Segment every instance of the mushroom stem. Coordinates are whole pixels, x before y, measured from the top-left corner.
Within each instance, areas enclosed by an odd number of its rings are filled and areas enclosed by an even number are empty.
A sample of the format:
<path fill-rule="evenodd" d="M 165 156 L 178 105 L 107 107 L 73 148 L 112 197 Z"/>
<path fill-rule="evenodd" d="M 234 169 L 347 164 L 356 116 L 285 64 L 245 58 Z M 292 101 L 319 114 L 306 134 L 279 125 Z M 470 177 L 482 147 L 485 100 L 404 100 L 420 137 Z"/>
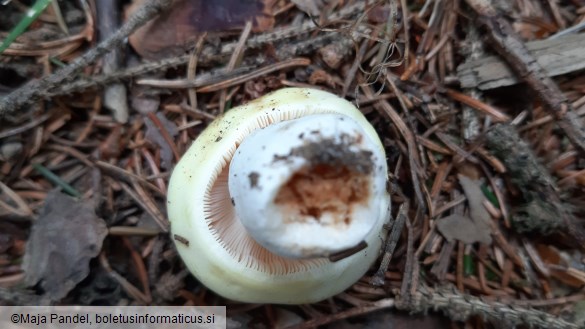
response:
<path fill-rule="evenodd" d="M 384 153 L 377 141 L 371 139 L 361 126 L 349 116 L 331 113 L 310 115 L 296 119 L 277 123 L 255 131 L 244 139 L 235 154 L 229 168 L 229 189 L 238 217 L 254 240 L 273 253 L 287 258 L 307 258 L 324 257 L 355 247 L 363 241 L 377 225 L 380 215 L 387 212 L 386 191 L 386 165 Z"/>

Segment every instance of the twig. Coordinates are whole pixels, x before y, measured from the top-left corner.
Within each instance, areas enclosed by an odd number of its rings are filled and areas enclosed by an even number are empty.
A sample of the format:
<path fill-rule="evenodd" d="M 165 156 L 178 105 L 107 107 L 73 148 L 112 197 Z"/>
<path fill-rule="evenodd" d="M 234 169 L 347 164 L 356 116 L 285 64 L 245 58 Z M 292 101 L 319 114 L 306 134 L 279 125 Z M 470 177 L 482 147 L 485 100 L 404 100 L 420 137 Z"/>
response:
<path fill-rule="evenodd" d="M 132 183 L 136 181 L 144 185 L 148 188 L 158 196 L 163 198 L 167 196 L 161 190 L 151 183 L 144 178 L 140 176 L 130 172 L 124 169 L 108 163 L 103 161 L 96 161 L 95 165 L 102 170 L 110 174 L 110 176 L 120 179 L 128 183 Z"/>
<path fill-rule="evenodd" d="M 577 33 L 585 29 L 585 21 L 582 22 L 564 30 L 560 31 L 553 35 L 548 38 L 549 39 L 554 39 L 567 35 L 574 33 Z"/>
<path fill-rule="evenodd" d="M 252 29 L 252 21 L 247 21 L 238 41 L 237 45 L 226 67 L 226 72 L 231 72 L 241 61 L 244 53 L 246 41 L 247 40 Z M 220 93 L 219 108 L 219 114 L 224 113 L 226 100 L 227 96 L 227 90 L 223 89 Z"/>
<path fill-rule="evenodd" d="M 112 0 L 102 0 L 96 2 L 97 16 L 100 41 L 104 41 L 109 37 L 115 34 L 120 24 L 120 18 L 118 6 L 118 1 Z M 113 112 L 113 116 L 117 122 L 124 123 L 128 122 L 129 112 L 127 97 L 127 90 L 125 85 L 121 83 L 115 83 L 106 87 L 103 93 L 103 100 L 104 106 Z M 118 70 L 122 66 L 123 50 L 115 46 L 110 52 L 104 55 L 102 72 L 105 74 L 109 74 Z"/>
<path fill-rule="evenodd" d="M 458 244 L 457 254 L 456 273 L 456 279 L 457 289 L 461 292 L 465 291 L 464 290 L 464 286 L 463 282 L 464 276 L 464 262 L 465 262 L 464 258 L 464 254 L 465 244 L 461 241 L 459 241 Z"/>
<path fill-rule="evenodd" d="M 197 89 L 197 92 L 204 93 L 217 91 L 229 87 L 234 86 L 258 77 L 277 71 L 288 68 L 299 66 L 307 66 L 311 64 L 311 60 L 306 58 L 293 58 L 288 60 L 287 60 L 260 68 L 250 73 L 246 74 L 230 79 L 213 84 Z"/>
<path fill-rule="evenodd" d="M 133 264 L 134 262 L 135 271 L 142 285 L 142 291 L 147 300 L 152 300 L 151 291 L 146 268 L 141 256 L 134 248 L 127 236 L 123 236 L 122 241 L 125 247 L 129 250 L 131 257 Z"/>
<path fill-rule="evenodd" d="M 377 301 L 373 303 L 355 307 L 341 312 L 330 315 L 322 316 L 317 319 L 310 320 L 303 323 L 299 325 L 286 327 L 286 329 L 302 329 L 313 328 L 337 321 L 355 316 L 362 315 L 373 312 L 379 310 L 390 308 L 394 306 L 394 299 L 389 298 Z"/>
<path fill-rule="evenodd" d="M 169 146 L 172 151 L 176 161 L 179 161 L 180 157 L 179 152 L 173 140 L 168 131 L 158 118 L 153 112 L 149 112 L 147 115 L 148 117 L 153 123 Z"/>
<path fill-rule="evenodd" d="M 26 123 L 18 127 L 12 128 L 6 130 L 0 131 L 0 139 L 1 139 L 18 134 L 33 128 L 42 123 L 51 117 L 51 113 L 46 113 L 32 119 Z"/>
<path fill-rule="evenodd" d="M 142 227 L 130 226 L 111 226 L 109 230 L 108 234 L 118 236 L 145 236 L 149 237 L 159 235 L 162 231 L 155 229 Z"/>
<path fill-rule="evenodd" d="M 0 118 L 39 98 L 45 98 L 77 92 L 88 88 L 107 84 L 154 71 L 186 64 L 189 60 L 190 55 L 172 58 L 153 63 L 149 63 L 117 73 L 84 79 L 80 79 L 74 82 L 67 83 L 76 71 L 88 65 L 120 43 L 130 34 L 139 27 L 172 4 L 172 0 L 151 0 L 139 10 L 132 17 L 116 34 L 109 38 L 68 66 L 51 75 L 38 80 L 31 81 L 4 98 L 0 102 Z M 312 21 L 308 20 L 300 26 L 295 25 L 277 29 L 249 38 L 246 44 L 246 48 L 257 48 L 265 44 L 291 38 L 318 29 Z M 287 58 L 304 55 L 321 45 L 333 42 L 343 36 L 338 33 L 326 33 L 310 40 L 303 40 L 296 43 L 288 43 L 277 50 L 277 57 L 282 58 Z M 224 62 L 227 56 L 233 52 L 238 43 L 234 42 L 223 45 L 218 51 L 209 46 L 202 50 L 198 63 L 207 65 L 216 62 Z M 365 5 L 365 1 L 357 1 L 353 5 L 347 6 L 332 15 L 329 20 L 334 21 L 346 18 L 362 11 Z"/>
<path fill-rule="evenodd" d="M 385 274 L 392 258 L 393 253 L 395 249 L 403 229 L 408 214 L 409 208 L 409 202 L 408 200 L 402 204 L 398 213 L 396 221 L 393 223 L 391 232 L 387 239 L 382 260 L 378 269 L 371 279 L 370 284 L 378 286 L 383 286 L 384 282 Z"/>
<path fill-rule="evenodd" d="M 534 90 L 549 112 L 556 118 L 558 124 L 578 151 L 585 153 L 585 127 L 556 83 L 548 76 L 542 67 L 529 52 L 526 47 L 509 22 L 495 10 L 490 0 L 466 0 L 469 6 L 473 8 L 480 16 L 479 22 L 488 30 L 490 39 L 495 49 L 508 63 L 513 70 Z"/>
<path fill-rule="evenodd" d="M 407 125 L 402 118 L 390 104 L 390 103 L 384 100 L 380 100 L 374 104 L 374 107 L 384 114 L 385 113 L 396 126 L 406 143 L 408 148 L 406 156 L 408 157 L 411 177 L 413 182 L 413 186 L 418 204 L 422 207 L 426 207 L 425 201 L 420 185 L 419 174 L 421 170 L 420 162 L 417 151 L 416 140 L 412 131 L 407 126 Z M 375 94 L 371 86 L 365 85 L 361 85 L 363 91 L 368 99 L 373 98 Z"/>
<path fill-rule="evenodd" d="M 503 303 L 499 302 L 487 301 L 474 296 L 459 293 L 448 288 L 444 288 L 434 292 L 422 291 L 422 289 L 412 297 L 409 304 L 403 305 L 400 300 L 396 300 L 396 306 L 414 312 L 426 312 L 432 309 L 441 311 L 448 315 L 453 320 L 463 321 L 474 315 L 479 315 L 486 319 L 491 320 L 498 327 L 513 327 L 524 323 L 530 327 L 551 328 L 561 328 L 576 329 L 580 327 L 577 324 L 571 323 L 545 312 Z"/>
<path fill-rule="evenodd" d="M 195 45 L 194 49 L 190 55 L 187 67 L 187 80 L 194 80 L 196 75 L 197 63 L 206 37 L 206 33 L 203 33 L 198 39 Z M 198 111 L 197 97 L 195 88 L 189 88 L 188 93 L 189 101 L 191 110 L 194 112 Z"/>
<path fill-rule="evenodd" d="M 359 48 L 356 52 L 354 61 L 352 65 L 348 71 L 345 78 L 342 90 L 341 96 L 344 97 L 346 96 L 350 86 L 353 82 L 356 76 L 357 71 L 360 67 L 362 60 L 368 48 L 368 39 L 364 39 L 362 43 Z"/>
<path fill-rule="evenodd" d="M 192 55 L 186 55 L 162 60 L 157 62 L 147 63 L 108 75 L 103 75 L 86 78 L 80 78 L 73 82 L 53 87 L 49 90 L 45 91 L 40 95 L 43 97 L 50 97 L 69 94 L 87 89 L 92 87 L 101 86 L 118 81 L 133 78 L 151 72 L 179 66 L 188 63 Z M 290 58 L 309 54 L 315 49 L 321 46 L 339 41 L 343 36 L 337 33 L 328 33 L 312 39 L 288 43 L 282 47 L 278 48 L 276 54 L 278 58 Z M 226 72 L 222 70 L 204 74 L 200 74 L 192 80 L 177 80 L 179 86 L 175 86 L 174 82 L 164 88 L 186 88 L 199 87 L 230 77 L 236 76 L 244 72 L 248 72 L 256 68 L 260 63 L 255 63 L 254 66 L 236 68 L 231 72 Z M 198 64 L 209 64 L 215 62 L 223 62 L 229 53 L 223 51 L 218 54 L 212 51 L 209 53 L 208 48 L 201 51 L 201 55 L 198 58 Z M 142 79 L 143 84 L 152 84 L 156 85 L 161 80 L 150 80 Z"/>
<path fill-rule="evenodd" d="M 415 229 L 408 218 L 405 221 L 405 225 L 407 229 L 407 239 L 406 262 L 404 271 L 404 275 L 401 287 L 400 294 L 400 298 L 404 301 L 410 300 L 412 296 L 411 292 L 413 287 L 418 283 L 418 276 L 419 272 L 414 270 L 417 268 L 418 260 L 415 256 L 413 244 L 414 244 L 414 235 L 413 230 Z M 418 214 L 421 214 L 423 206 L 419 204 L 417 211 Z"/>
<path fill-rule="evenodd" d="M 451 257 L 455 248 L 458 242 L 454 240 L 452 241 L 446 241 L 440 251 L 438 260 L 434 263 L 430 271 L 439 281 L 443 281 L 451 263 Z"/>
<path fill-rule="evenodd" d="M 19 216 L 28 217 L 32 216 L 33 212 L 25 201 L 15 192 L 6 185 L 0 181 L 0 193 L 4 194 L 14 202 L 18 208 L 14 208 L 7 203 L 0 199 L 0 208 L 4 208 Z"/>
<path fill-rule="evenodd" d="M 56 86 L 74 77 L 76 72 L 92 63 L 115 47 L 121 44 L 126 37 L 146 22 L 151 19 L 174 3 L 170 0 L 150 0 L 137 11 L 117 32 L 94 48 L 83 55 L 67 66 L 59 70 L 55 73 L 36 80 L 32 80 L 0 100 L 0 118 L 2 118 L 7 114 L 23 106 L 39 99 L 43 93 Z"/>
<path fill-rule="evenodd" d="M 121 275 L 111 268 L 104 251 L 102 251 L 98 257 L 101 267 L 106 271 L 109 276 L 119 283 L 124 291 L 139 302 L 143 304 L 147 304 L 151 302 L 151 298 L 145 294 L 127 280 Z"/>
<path fill-rule="evenodd" d="M 496 108 L 471 97 L 451 89 L 446 89 L 446 95 L 470 107 L 480 111 L 488 115 L 493 118 L 497 122 L 505 122 L 510 121 L 510 117 L 502 112 Z"/>
<path fill-rule="evenodd" d="M 168 232 L 170 226 L 168 222 L 164 216 L 160 212 L 158 208 L 152 204 L 145 192 L 141 189 L 139 185 L 133 184 L 136 189 L 134 191 L 131 187 L 124 183 L 120 183 L 120 185 L 127 194 L 145 211 L 153 218 L 164 232 Z"/>
<path fill-rule="evenodd" d="M 409 25 L 410 19 L 408 7 L 406 0 L 401 0 L 401 5 L 403 21 L 403 30 L 405 46 L 404 55 L 404 67 L 408 67 L 409 65 L 410 53 L 410 35 L 409 31 L 410 27 Z"/>
<path fill-rule="evenodd" d="M 58 26 L 61 28 L 64 33 L 68 35 L 69 34 L 69 30 L 66 23 L 64 19 L 58 2 L 52 2 L 52 8 L 56 18 Z"/>

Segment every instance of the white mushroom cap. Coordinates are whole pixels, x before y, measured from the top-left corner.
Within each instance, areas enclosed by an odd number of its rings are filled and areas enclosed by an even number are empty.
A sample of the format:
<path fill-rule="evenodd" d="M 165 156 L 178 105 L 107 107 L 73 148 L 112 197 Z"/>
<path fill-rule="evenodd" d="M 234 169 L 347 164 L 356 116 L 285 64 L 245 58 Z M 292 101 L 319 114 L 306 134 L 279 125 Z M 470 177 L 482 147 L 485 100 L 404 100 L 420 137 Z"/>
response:
<path fill-rule="evenodd" d="M 337 262 L 331 262 L 328 258 L 292 259 L 271 252 L 253 239 L 239 219 L 228 188 L 229 166 L 236 151 L 245 138 L 255 131 L 280 122 L 292 120 L 317 114 L 341 114 L 357 122 L 365 134 L 384 159 L 383 147 L 375 131 L 364 116 L 350 103 L 332 94 L 318 90 L 299 88 L 289 88 L 270 93 L 245 105 L 232 109 L 214 121 L 203 131 L 178 163 L 170 179 L 167 204 L 172 236 L 178 251 L 190 271 L 206 286 L 224 297 L 244 302 L 294 304 L 315 302 L 329 297 L 346 289 L 364 275 L 379 254 L 382 240 L 385 235 L 384 226 L 389 217 L 390 205 L 388 192 L 379 196 L 379 210 L 370 231 L 364 238 L 367 248 Z M 387 172 L 385 161 L 382 171 Z"/>
<path fill-rule="evenodd" d="M 277 123 L 256 131 L 247 136 L 237 150 L 230 164 L 229 191 L 234 201 L 236 212 L 242 223 L 254 240 L 272 252 L 285 257 L 298 258 L 321 257 L 352 248 L 362 242 L 374 227 L 381 213 L 385 214 L 387 206 L 385 201 L 387 173 L 384 154 L 375 140 L 371 139 L 355 120 L 345 115 L 337 114 L 315 114 L 296 119 Z"/>

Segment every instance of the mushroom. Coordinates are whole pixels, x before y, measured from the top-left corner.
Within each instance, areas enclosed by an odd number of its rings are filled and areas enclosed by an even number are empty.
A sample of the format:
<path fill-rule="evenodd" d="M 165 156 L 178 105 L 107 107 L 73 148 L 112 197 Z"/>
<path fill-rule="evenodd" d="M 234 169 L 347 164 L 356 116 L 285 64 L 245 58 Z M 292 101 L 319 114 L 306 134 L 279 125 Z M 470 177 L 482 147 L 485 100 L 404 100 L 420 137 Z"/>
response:
<path fill-rule="evenodd" d="M 220 295 L 233 300 L 255 303 L 299 304 L 320 301 L 345 290 L 363 276 L 378 255 L 390 213 L 390 198 L 386 190 L 387 168 L 384 149 L 374 129 L 360 111 L 347 101 L 327 92 L 304 88 L 289 88 L 276 91 L 227 112 L 209 125 L 198 137 L 176 166 L 171 177 L 168 192 L 168 211 L 173 239 L 180 255 L 191 272 L 206 286 Z"/>

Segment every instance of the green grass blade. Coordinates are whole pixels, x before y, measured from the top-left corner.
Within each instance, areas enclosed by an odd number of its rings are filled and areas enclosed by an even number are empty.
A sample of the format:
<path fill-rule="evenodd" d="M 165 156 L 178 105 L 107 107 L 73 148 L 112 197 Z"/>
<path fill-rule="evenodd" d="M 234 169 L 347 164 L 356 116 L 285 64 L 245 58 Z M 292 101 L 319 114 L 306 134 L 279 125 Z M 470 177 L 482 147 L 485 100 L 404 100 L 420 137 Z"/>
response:
<path fill-rule="evenodd" d="M 62 188 L 63 191 L 70 195 L 74 197 L 82 197 L 81 193 L 77 191 L 77 190 L 54 173 L 45 167 L 40 164 L 36 163 L 33 164 L 33 168 L 48 180 L 52 183 Z"/>
<path fill-rule="evenodd" d="M 51 0 L 37 0 L 35 4 L 29 9 L 25 15 L 16 26 L 10 33 L 0 46 L 0 55 L 11 45 L 14 40 L 24 32 L 27 28 L 43 11 L 51 2 Z"/>

